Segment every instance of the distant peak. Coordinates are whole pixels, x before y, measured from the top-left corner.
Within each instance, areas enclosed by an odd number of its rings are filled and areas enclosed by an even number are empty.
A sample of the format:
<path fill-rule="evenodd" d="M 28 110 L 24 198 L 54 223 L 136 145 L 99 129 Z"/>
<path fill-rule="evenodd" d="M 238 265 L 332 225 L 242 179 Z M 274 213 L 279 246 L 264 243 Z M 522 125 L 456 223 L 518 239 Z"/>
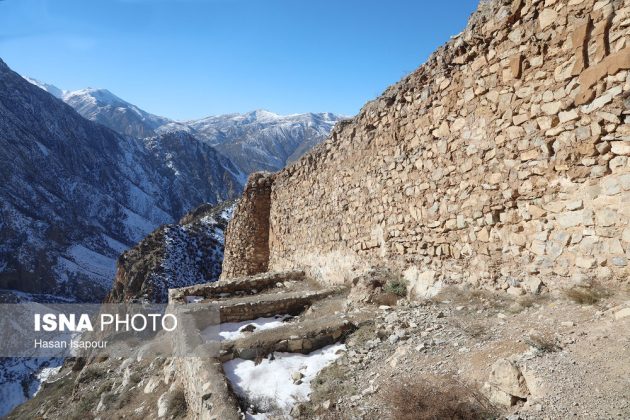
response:
<path fill-rule="evenodd" d="M 130 104 L 106 89 L 89 87 L 83 89 L 67 92 L 64 95 L 64 100 L 88 100 L 107 105 L 124 106 L 130 106 Z"/>
<path fill-rule="evenodd" d="M 97 97 L 97 96 L 108 97 L 113 97 L 119 99 L 119 98 L 108 90 L 108 89 L 87 87 L 88 88 L 81 89 L 74 91 L 69 92 L 70 95 L 89 95 Z"/>
<path fill-rule="evenodd" d="M 265 118 L 273 118 L 275 119 L 280 117 L 281 116 L 277 114 L 267 110 L 262 109 L 258 109 L 251 112 L 246 115 L 253 117 L 254 117 L 258 119 Z"/>
<path fill-rule="evenodd" d="M 44 90 L 57 98 L 62 99 L 66 91 L 60 89 L 56 86 L 39 81 L 39 80 L 28 77 L 24 77 L 28 82 Z"/>

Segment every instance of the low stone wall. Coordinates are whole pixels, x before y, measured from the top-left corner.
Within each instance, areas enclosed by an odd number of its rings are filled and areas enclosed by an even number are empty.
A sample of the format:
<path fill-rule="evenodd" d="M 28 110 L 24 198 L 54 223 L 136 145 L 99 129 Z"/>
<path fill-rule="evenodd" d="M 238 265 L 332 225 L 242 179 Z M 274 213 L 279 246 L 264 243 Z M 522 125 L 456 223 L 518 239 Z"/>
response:
<path fill-rule="evenodd" d="M 314 302 L 339 292 L 339 289 L 333 288 L 317 291 L 284 293 L 277 295 L 270 295 L 254 296 L 250 298 L 234 299 L 231 301 L 219 303 L 220 317 L 221 323 L 230 322 L 239 322 L 264 317 L 269 317 L 278 314 L 284 314 L 297 315 L 300 313 Z"/>
<path fill-rule="evenodd" d="M 337 125 L 329 140 L 273 177 L 269 223 L 269 270 L 302 269 L 328 283 L 348 280 L 361 268 L 372 265 L 387 265 L 403 271 L 417 291 L 430 291 L 441 285 L 467 283 L 477 287 L 513 289 L 514 293 L 540 289 L 540 279 L 553 288 L 571 282 L 628 280 L 630 249 L 630 4 L 625 1 L 496 0 L 482 3 L 465 30 L 431 56 L 427 63 L 365 107 L 352 121 Z M 236 227 L 254 217 L 245 207 L 237 211 L 227 241 L 244 246 L 259 240 Z M 236 260 L 226 254 L 225 267 L 239 266 L 238 272 L 252 270 L 247 259 Z"/>
<path fill-rule="evenodd" d="M 184 303 L 185 296 L 197 296 L 206 299 L 219 298 L 221 294 L 230 294 L 243 291 L 250 295 L 253 291 L 260 292 L 269 288 L 275 287 L 277 283 L 282 283 L 286 281 L 301 281 L 305 279 L 305 272 L 298 270 L 290 270 L 288 271 L 262 273 L 257 275 L 224 280 L 169 290 L 169 302 L 175 302 Z"/>
<path fill-rule="evenodd" d="M 223 371 L 222 364 L 218 357 L 220 353 L 220 345 L 216 343 L 206 343 L 200 332 L 209 324 L 217 325 L 219 321 L 219 308 L 213 307 L 188 308 L 177 302 L 169 301 L 170 312 L 178 314 L 179 327 L 169 337 L 177 355 L 175 359 L 176 373 L 184 388 L 188 410 L 188 417 L 197 420 L 214 420 L 218 419 L 233 420 L 239 420 L 243 418 L 237 398 L 231 390 Z"/>
<path fill-rule="evenodd" d="M 176 360 L 179 377 L 184 385 L 190 418 L 197 420 L 241 420 L 244 416 L 239 408 L 238 401 L 230 389 L 226 378 L 223 372 L 222 363 L 217 359 L 208 359 L 196 357 L 178 357 Z"/>
<path fill-rule="evenodd" d="M 223 343 L 220 359 L 224 362 L 237 358 L 252 360 L 266 356 L 274 352 L 287 352 L 307 354 L 314 351 L 342 340 L 357 329 L 357 325 L 347 320 L 338 320 L 334 322 L 320 319 L 310 323 L 289 324 L 266 332 L 256 333 L 254 337 L 249 337 L 235 341 Z"/>

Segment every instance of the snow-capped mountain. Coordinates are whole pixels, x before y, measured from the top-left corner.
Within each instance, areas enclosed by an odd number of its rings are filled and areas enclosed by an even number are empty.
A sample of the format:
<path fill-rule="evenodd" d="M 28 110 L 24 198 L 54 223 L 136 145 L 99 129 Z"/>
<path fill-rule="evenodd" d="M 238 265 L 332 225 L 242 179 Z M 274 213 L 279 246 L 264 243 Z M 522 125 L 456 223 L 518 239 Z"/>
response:
<path fill-rule="evenodd" d="M 102 124 L 122 134 L 142 138 L 156 135 L 156 128 L 168 123 L 168 119 L 150 114 L 121 99 L 105 89 L 96 89 L 88 88 L 64 93 L 62 99 L 84 117 L 91 120 Z"/>
<path fill-rule="evenodd" d="M 62 90 L 53 85 L 45 83 L 35 79 L 28 77 L 23 77 L 28 81 L 34 85 L 39 87 L 59 99 L 63 99 L 63 96 L 68 92 L 63 90 Z"/>
<path fill-rule="evenodd" d="M 282 168 L 288 163 L 298 158 L 327 137 L 335 123 L 344 118 L 331 113 L 311 113 L 288 115 L 280 115 L 267 111 L 259 110 L 243 114 L 231 114 L 204 118 L 199 120 L 177 121 L 151 114 L 123 100 L 105 89 L 86 89 L 75 91 L 65 91 L 48 84 L 32 79 L 27 78 L 30 82 L 63 100 L 70 105 L 85 118 L 98 122 L 120 133 L 142 138 L 164 133 L 185 132 L 213 146 L 231 160 L 246 175 L 259 170 L 276 171 Z"/>
<path fill-rule="evenodd" d="M 74 297 L 80 300 L 98 301 L 110 290 L 115 274 L 115 262 L 118 255 L 141 240 L 160 225 L 173 222 L 201 203 L 214 203 L 235 197 L 242 188 L 242 173 L 212 147 L 183 132 L 165 134 L 144 139 L 123 136 L 103 126 L 84 119 L 68 105 L 14 73 L 0 59 L 0 288 L 36 293 L 48 293 Z"/>
<path fill-rule="evenodd" d="M 312 113 L 288 115 L 284 116 L 262 110 L 258 110 L 245 114 L 235 114 L 204 118 L 200 120 L 187 122 L 186 125 L 195 130 L 195 136 L 215 147 L 222 153 L 228 157 L 245 173 L 250 173 L 261 170 L 276 171 L 282 168 L 292 161 L 297 159 L 326 138 L 334 126 L 342 117 L 329 113 Z"/>

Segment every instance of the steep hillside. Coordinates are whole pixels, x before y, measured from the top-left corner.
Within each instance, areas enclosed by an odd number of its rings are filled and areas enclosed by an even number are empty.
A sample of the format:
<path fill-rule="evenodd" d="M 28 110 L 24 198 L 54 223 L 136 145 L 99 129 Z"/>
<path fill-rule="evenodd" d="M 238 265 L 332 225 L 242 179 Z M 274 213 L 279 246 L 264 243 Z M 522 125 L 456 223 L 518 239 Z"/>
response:
<path fill-rule="evenodd" d="M 70 296 L 85 300 L 99 300 L 108 292 L 115 274 L 115 260 L 120 253 L 139 241 L 161 224 L 170 223 L 203 202 L 215 203 L 233 197 L 241 188 L 235 168 L 213 149 L 184 134 L 165 135 L 144 140 L 123 137 L 104 127 L 84 119 L 69 106 L 23 79 L 0 61 L 0 234 L 0 288 Z"/>
<path fill-rule="evenodd" d="M 308 155 L 274 176 L 269 188 L 270 208 L 268 215 L 248 212 L 257 206 L 240 205 L 228 230 L 224 273 L 227 277 L 251 272 L 243 244 L 256 244 L 250 224 L 267 224 L 269 241 L 247 252 L 268 254 L 267 269 L 305 268 L 324 282 L 345 281 L 370 265 L 386 265 L 401 271 L 419 295 L 432 294 L 447 283 L 506 290 L 516 294 L 539 290 L 542 284 L 555 288 L 598 281 L 627 282 L 630 251 L 630 109 L 630 47 L 629 6 L 627 1 L 554 1 L 516 0 L 483 2 L 466 29 L 431 56 L 427 63 L 363 108 L 353 120 L 336 127 L 331 137 Z"/>
<path fill-rule="evenodd" d="M 188 286 L 198 283 L 206 283 L 218 280 L 223 259 L 224 232 L 233 208 L 233 202 L 225 202 L 218 206 L 202 205 L 182 218 L 177 224 L 163 225 L 135 246 L 121 255 L 118 260 L 116 278 L 111 292 L 107 299 L 108 302 L 127 302 L 135 300 L 163 303 L 167 301 L 168 289 Z"/>

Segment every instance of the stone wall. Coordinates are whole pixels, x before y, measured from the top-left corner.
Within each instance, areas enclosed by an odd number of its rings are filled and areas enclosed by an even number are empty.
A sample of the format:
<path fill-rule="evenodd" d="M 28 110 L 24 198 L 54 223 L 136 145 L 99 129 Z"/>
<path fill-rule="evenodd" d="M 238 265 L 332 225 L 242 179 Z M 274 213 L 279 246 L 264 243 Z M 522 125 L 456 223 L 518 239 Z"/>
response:
<path fill-rule="evenodd" d="M 235 209 L 234 213 L 239 216 L 232 219 L 227 228 L 224 255 L 224 260 L 221 278 L 230 278 L 253 275 L 267 271 L 269 258 L 269 223 L 271 187 L 273 178 L 268 173 L 255 173 L 250 176 L 244 192 Z"/>
<path fill-rule="evenodd" d="M 436 285 L 463 283 L 492 288 L 512 289 L 516 292 L 539 289 L 541 280 L 551 287 L 571 281 L 627 281 L 630 252 L 630 71 L 630 2 L 620 0 L 519 0 L 483 2 L 464 31 L 432 55 L 424 65 L 369 104 L 352 120 L 338 125 L 329 139 L 300 160 L 274 176 L 271 194 L 269 249 L 269 269 L 302 268 L 326 283 L 347 280 L 357 269 L 372 265 L 387 265 L 403 271 L 419 290 L 429 291 Z M 241 247 L 257 238 L 238 232 L 236 226 L 253 216 L 238 210 L 227 241 L 241 241 Z M 247 259 L 236 261 L 226 254 L 226 266 L 249 270 Z"/>

